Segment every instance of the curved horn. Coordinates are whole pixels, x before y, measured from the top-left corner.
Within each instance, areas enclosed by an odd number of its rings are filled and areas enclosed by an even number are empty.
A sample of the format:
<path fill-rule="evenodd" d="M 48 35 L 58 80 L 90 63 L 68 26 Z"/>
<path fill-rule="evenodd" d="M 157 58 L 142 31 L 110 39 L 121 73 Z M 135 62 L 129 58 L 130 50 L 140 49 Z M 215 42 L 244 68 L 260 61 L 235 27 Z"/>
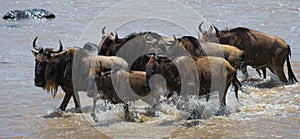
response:
<path fill-rule="evenodd" d="M 118 39 L 118 35 L 116 31 L 115 36 L 115 41 L 119 40 Z"/>
<path fill-rule="evenodd" d="M 151 44 L 155 42 L 156 41 L 158 41 L 156 39 L 148 40 L 147 38 L 149 34 L 145 34 L 144 37 L 145 42 L 149 44 Z"/>
<path fill-rule="evenodd" d="M 102 29 L 102 35 L 106 34 L 105 31 L 106 27 L 105 25 Z"/>
<path fill-rule="evenodd" d="M 219 30 L 216 28 L 218 27 L 216 27 L 213 25 L 212 25 L 214 28 L 216 32 L 216 34 L 219 34 Z"/>
<path fill-rule="evenodd" d="M 158 54 L 160 55 L 154 55 L 155 60 L 164 60 L 165 61 L 167 57 L 167 55 L 162 55 Z"/>
<path fill-rule="evenodd" d="M 175 40 L 170 41 L 167 42 L 169 43 L 165 43 L 165 45 L 170 46 L 176 45 L 177 43 L 176 39 L 177 40 L 175 35 L 173 35 L 173 39 Z"/>
<path fill-rule="evenodd" d="M 63 46 L 60 40 L 59 41 L 59 50 L 56 52 L 58 53 L 63 51 Z"/>
<path fill-rule="evenodd" d="M 59 50 L 56 51 L 52 50 L 47 50 L 50 51 L 52 53 L 59 53 L 63 51 L 63 46 L 60 40 L 59 41 Z"/>
<path fill-rule="evenodd" d="M 176 41 L 176 36 L 174 34 L 173 37 L 174 41 Z"/>
<path fill-rule="evenodd" d="M 159 57 L 157 58 L 167 58 L 167 55 L 162 55 L 160 54 L 155 56 Z"/>
<path fill-rule="evenodd" d="M 59 41 L 59 50 L 55 51 L 51 48 L 49 49 L 48 47 L 47 50 L 48 52 L 53 53 L 59 53 L 63 51 L 63 46 L 60 40 Z"/>
<path fill-rule="evenodd" d="M 33 42 L 33 48 L 38 51 L 39 51 L 43 48 L 41 47 L 36 46 L 36 40 L 38 39 L 38 35 L 37 38 L 36 36 Z"/>
<path fill-rule="evenodd" d="M 203 31 L 201 27 L 202 26 L 204 22 L 201 22 L 199 26 L 198 27 L 199 30 L 202 34 L 203 32 Z"/>

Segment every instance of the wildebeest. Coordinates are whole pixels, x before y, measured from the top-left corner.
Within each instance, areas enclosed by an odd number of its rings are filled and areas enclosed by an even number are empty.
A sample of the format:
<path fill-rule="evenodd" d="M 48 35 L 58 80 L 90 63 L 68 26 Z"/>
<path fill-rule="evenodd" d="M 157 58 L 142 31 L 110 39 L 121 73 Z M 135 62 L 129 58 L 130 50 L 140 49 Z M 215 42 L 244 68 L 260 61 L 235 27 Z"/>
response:
<path fill-rule="evenodd" d="M 291 50 L 289 45 L 281 38 L 277 36 L 270 35 L 259 31 L 253 30 L 243 27 L 239 27 L 228 30 L 224 30 L 220 31 L 214 26 L 215 31 L 216 31 L 215 35 L 218 39 L 221 44 L 227 44 L 235 46 L 240 49 L 245 51 L 246 60 L 245 64 L 254 67 L 262 68 L 266 67 L 271 70 L 274 74 L 278 76 L 280 80 L 284 83 L 289 83 L 284 73 L 283 67 L 286 60 L 287 64 L 287 68 L 288 72 L 289 82 L 298 82 L 292 70 L 289 58 L 291 55 Z"/>
<path fill-rule="evenodd" d="M 113 104 L 123 103 L 124 105 L 124 116 L 126 121 L 133 121 L 133 118 L 129 116 L 128 102 L 130 101 L 134 101 L 139 99 L 143 100 L 149 104 L 157 104 L 158 99 L 159 98 L 155 97 L 155 94 L 153 89 L 150 96 L 150 90 L 149 85 L 145 85 L 146 81 L 146 72 L 142 71 L 131 71 L 129 72 L 123 69 L 117 69 L 106 72 L 103 72 L 103 68 L 101 63 L 100 62 L 100 66 L 92 69 L 90 73 L 90 76 L 95 76 L 92 74 L 97 74 L 95 75 L 96 85 L 99 93 L 100 91 L 101 93 L 95 96 L 94 99 L 93 107 L 91 115 L 95 121 L 99 121 L 95 114 L 95 109 L 97 100 L 101 98 L 110 100 Z M 128 84 L 127 84 L 123 82 L 128 82 Z"/>
<path fill-rule="evenodd" d="M 127 68 L 127 63 L 124 59 L 116 57 L 98 56 L 92 54 L 83 49 L 76 47 L 69 48 L 63 51 L 63 46 L 59 40 L 60 45 L 58 51 L 54 51 L 53 48 L 45 48 L 36 46 L 36 41 L 39 37 L 36 37 L 33 42 L 33 47 L 36 51 L 31 50 L 35 58 L 35 79 L 34 77 L 35 86 L 40 87 L 49 92 L 50 92 L 54 98 L 60 85 L 65 94 L 64 98 L 59 108 L 64 111 L 66 108 L 71 97 L 73 97 L 77 111 L 80 112 L 80 107 L 81 107 L 79 98 L 78 91 L 86 91 L 88 88 L 88 76 L 90 68 L 94 67 L 96 63 L 101 62 L 106 67 L 115 67 Z M 112 70 L 108 68 L 107 70 Z"/>
<path fill-rule="evenodd" d="M 153 55 L 150 59 L 146 66 L 147 80 L 154 74 L 160 74 L 165 78 L 167 82 L 173 81 L 172 87 L 179 95 L 188 94 L 196 90 L 194 89 L 199 87 L 199 92 L 193 92 L 197 95 L 206 95 L 208 101 L 210 93 L 214 91 L 218 91 L 219 93 L 220 108 L 217 114 L 222 114 L 226 105 L 226 96 L 228 88 L 232 82 L 235 88 L 236 97 L 238 97 L 238 89 L 241 85 L 236 76 L 236 70 L 231 66 L 229 62 L 222 58 L 218 57 L 209 57 L 211 56 L 203 57 L 192 57 L 182 56 L 177 58 L 172 61 L 164 56 Z M 175 90 L 185 83 L 187 86 L 185 91 L 192 91 L 190 92 L 182 92 Z M 177 71 L 173 69 L 179 69 Z M 177 74 L 182 73 L 179 75 Z M 196 82 L 199 81 L 199 83 Z"/>
<path fill-rule="evenodd" d="M 133 33 L 123 38 L 118 38 L 118 35 L 113 33 L 105 34 L 105 26 L 102 30 L 103 37 L 98 47 L 99 53 L 97 54 L 102 55 L 112 56 L 116 55 L 120 57 L 125 58 L 130 65 L 132 62 L 131 70 L 136 70 L 143 71 L 145 70 L 145 66 L 149 59 L 146 55 L 152 53 L 166 55 L 179 56 L 188 54 L 194 56 L 206 56 L 197 39 L 191 36 L 184 36 L 180 38 L 176 38 L 175 36 L 171 37 L 166 37 L 154 32 L 149 32 Z M 130 61 L 134 59 L 136 61 Z"/>
<path fill-rule="evenodd" d="M 26 19 L 30 18 L 34 19 L 38 19 L 47 18 L 45 19 L 55 18 L 55 15 L 52 13 L 43 9 L 28 9 L 24 10 L 15 10 L 7 12 L 3 17 L 3 19 L 9 20 L 7 19 L 13 20 Z"/>
<path fill-rule="evenodd" d="M 197 39 L 198 38 L 196 38 L 192 36 L 185 36 L 176 39 L 174 36 L 174 41 L 172 45 L 169 45 L 168 49 L 168 53 L 171 55 L 176 56 L 188 55 L 186 54 L 185 53 L 186 50 L 190 56 L 197 56 L 195 57 L 207 56 L 207 55 Z"/>
<path fill-rule="evenodd" d="M 221 57 L 227 60 L 234 68 L 239 69 L 243 68 L 244 64 L 243 65 L 245 58 L 244 51 L 237 48 L 237 47 L 229 45 L 220 44 L 211 42 L 207 42 L 203 41 L 199 38 L 199 43 L 200 41 L 201 46 L 204 50 L 205 54 L 206 52 L 207 56 L 210 56 Z"/>
<path fill-rule="evenodd" d="M 245 64 L 244 63 L 246 59 L 245 55 L 243 50 L 241 50 L 238 48 L 237 47 L 225 44 L 220 44 L 219 41 L 213 32 L 213 28 L 211 25 L 208 31 L 203 31 L 201 26 L 205 22 L 201 22 L 198 28 L 199 30 L 202 34 L 202 39 L 198 33 L 198 38 L 201 43 L 201 45 L 205 50 L 206 53 L 210 56 L 214 56 L 223 57 L 233 65 L 236 69 L 240 69 L 245 76 L 248 77 L 247 68 Z M 266 68 L 264 67 L 256 67 L 256 70 L 261 77 L 261 74 L 259 70 L 262 70 L 263 74 L 263 77 L 266 78 Z"/>
<path fill-rule="evenodd" d="M 166 52 L 166 48 L 159 45 L 152 40 L 155 40 L 166 39 L 157 33 L 152 32 L 148 32 L 134 33 L 128 35 L 123 38 L 119 38 L 117 34 L 111 33 L 106 34 L 105 31 L 105 26 L 102 30 L 102 39 L 98 47 L 98 55 L 115 56 L 121 57 L 125 59 L 131 67 L 129 68 L 132 70 L 144 71 L 145 70 L 145 66 L 148 60 L 149 60 L 146 54 L 151 53 L 164 53 Z M 151 43 L 154 42 L 155 44 Z"/>

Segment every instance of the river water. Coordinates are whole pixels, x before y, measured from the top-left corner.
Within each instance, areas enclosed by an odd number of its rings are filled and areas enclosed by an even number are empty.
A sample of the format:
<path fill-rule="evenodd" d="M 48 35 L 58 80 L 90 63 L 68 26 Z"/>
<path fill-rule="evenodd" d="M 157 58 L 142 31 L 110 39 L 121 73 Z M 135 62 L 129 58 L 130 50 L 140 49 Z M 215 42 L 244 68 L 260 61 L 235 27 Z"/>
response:
<path fill-rule="evenodd" d="M 202 119 L 188 120 L 183 123 L 158 127 L 154 125 L 166 120 L 160 116 L 154 120 L 149 120 L 143 123 L 129 123 L 117 120 L 112 125 L 96 124 L 92 122 L 87 111 L 82 114 L 73 113 L 74 105 L 72 100 L 67 108 L 67 112 L 61 117 L 44 118 L 49 114 L 57 109 L 62 100 L 64 94 L 60 89 L 55 99 L 41 89 L 34 86 L 34 57 L 31 52 L 33 39 L 39 35 L 38 45 L 58 48 L 58 40 L 61 40 L 65 48 L 75 46 L 82 46 L 85 42 L 90 41 L 98 44 L 101 38 L 100 31 L 103 26 L 107 26 L 111 30 L 118 30 L 121 37 L 132 32 L 146 31 L 150 29 L 170 36 L 174 34 L 178 36 L 188 34 L 197 35 L 197 25 L 202 21 L 206 22 L 203 28 L 208 28 L 209 22 L 222 29 L 242 26 L 280 36 L 292 47 L 292 68 L 298 79 L 300 78 L 300 51 L 299 47 L 300 27 L 300 2 L 295 0 L 276 0 L 272 1 L 264 0 L 247 1 L 243 0 L 238 1 L 232 0 L 213 0 L 209 1 L 203 0 L 181 0 L 177 3 L 172 3 L 172 8 L 169 3 L 156 1 L 137 4 L 135 8 L 125 10 L 115 10 L 116 8 L 123 9 L 127 6 L 113 6 L 122 1 L 114 0 L 109 1 L 105 0 L 84 1 L 74 0 L 55 0 L 51 1 L 33 0 L 24 0 L 20 1 L 12 0 L 10 1 L 0 1 L 0 17 L 10 10 L 17 9 L 44 8 L 54 13 L 57 17 L 52 20 L 30 20 L 12 21 L 0 20 L 0 83 L 0 126 L 0 138 L 139 138 L 143 137 L 152 138 L 284 138 L 300 138 L 300 84 L 278 86 L 271 88 L 266 88 L 264 84 L 272 84 L 274 76 L 268 71 L 268 77 L 261 85 L 256 82 L 243 82 L 244 91 L 239 93 L 240 103 L 235 100 L 233 91 L 229 89 L 228 98 L 228 108 L 230 112 L 227 116 L 214 116 L 202 114 Z M 170 105 L 161 105 L 164 110 L 163 114 L 176 112 Z M 84 97 L 85 93 L 80 93 L 84 107 L 92 104 Z M 134 20 L 128 23 L 128 17 L 140 18 L 144 15 L 148 20 Z M 205 105 L 208 111 L 216 106 L 213 100 Z M 155 5 L 157 9 L 144 9 L 138 6 L 150 7 L 149 3 Z M 255 71 L 249 70 L 253 78 L 259 78 Z M 93 25 L 98 26 L 96 30 L 88 28 Z M 107 115 L 103 112 L 100 118 L 105 119 Z M 154 17 L 161 20 L 152 20 L 147 17 Z M 142 21 L 143 26 L 139 25 Z M 100 19 L 101 21 L 94 23 Z"/>

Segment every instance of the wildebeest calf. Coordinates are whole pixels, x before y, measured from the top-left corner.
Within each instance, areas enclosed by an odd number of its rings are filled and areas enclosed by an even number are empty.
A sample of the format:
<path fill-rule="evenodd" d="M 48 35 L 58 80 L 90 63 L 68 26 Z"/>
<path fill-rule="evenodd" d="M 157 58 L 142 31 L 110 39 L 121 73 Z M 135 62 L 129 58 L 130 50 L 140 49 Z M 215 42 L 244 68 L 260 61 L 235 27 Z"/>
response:
<path fill-rule="evenodd" d="M 238 89 L 241 85 L 236 77 L 236 70 L 231 66 L 229 62 L 222 58 L 216 57 L 192 57 L 182 56 L 177 58 L 172 61 L 165 57 L 156 55 L 153 55 L 147 64 L 146 68 L 147 76 L 147 81 L 153 74 L 161 74 L 169 83 L 169 79 L 174 81 L 173 88 L 180 88 L 179 84 L 175 84 L 181 81 L 181 85 L 186 84 L 185 89 L 178 91 L 179 95 L 188 95 L 191 93 L 197 95 L 206 95 L 208 100 L 210 93 L 214 91 L 219 91 L 219 96 L 220 107 L 218 113 L 218 114 L 222 114 L 226 105 L 226 96 L 228 88 L 232 82 L 235 88 L 236 97 L 237 97 Z M 194 91 L 198 88 L 199 92 L 195 93 Z M 173 72 L 177 67 L 178 71 Z M 183 91 L 190 91 L 188 92 L 181 92 Z M 169 77 L 174 76 L 176 77 Z"/>
<path fill-rule="evenodd" d="M 93 76 L 93 73 L 96 74 L 95 77 L 97 87 L 99 94 L 95 95 L 94 99 L 92 112 L 91 115 L 95 121 L 99 121 L 95 114 L 96 103 L 98 99 L 106 99 L 110 101 L 114 104 L 123 103 L 124 105 L 124 116 L 126 121 L 134 121 L 132 117 L 131 118 L 129 114 L 128 103 L 129 101 L 133 101 L 141 99 L 149 104 L 157 104 L 158 99 L 156 94 L 150 94 L 150 89 L 146 84 L 146 72 L 140 71 L 131 71 L 129 72 L 125 70 L 121 69 L 114 69 L 111 71 L 103 72 L 103 67 L 100 62 L 100 66 L 95 68 L 91 69 L 90 76 Z M 153 93 L 153 89 L 152 92 Z"/>

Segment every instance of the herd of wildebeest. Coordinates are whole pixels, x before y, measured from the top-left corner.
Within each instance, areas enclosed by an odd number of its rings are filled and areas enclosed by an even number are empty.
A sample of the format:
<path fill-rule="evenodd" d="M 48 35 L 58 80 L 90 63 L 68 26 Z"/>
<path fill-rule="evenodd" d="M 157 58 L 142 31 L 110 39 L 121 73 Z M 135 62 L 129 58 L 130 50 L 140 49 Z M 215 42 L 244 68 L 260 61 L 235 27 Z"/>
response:
<path fill-rule="evenodd" d="M 204 96 L 208 102 L 211 92 L 218 91 L 220 106 L 216 114 L 223 115 L 226 104 L 226 94 L 231 84 L 234 89 L 236 98 L 238 99 L 238 91 L 241 87 L 241 83 L 237 77 L 237 70 L 240 70 L 248 79 L 247 66 L 255 68 L 260 76 L 260 70 L 263 71 L 263 78 L 266 78 L 266 69 L 268 69 L 279 78 L 280 81 L 286 84 L 298 82 L 292 70 L 289 58 L 291 54 L 290 46 L 280 37 L 242 27 L 218 31 L 220 30 L 212 24 L 208 31 L 203 31 L 202 27 L 203 21 L 199 26 L 199 31 L 203 35 L 193 36 L 185 36 L 177 38 L 178 36 L 167 37 L 155 32 L 149 32 L 133 33 L 128 35 L 123 38 L 119 38 L 117 33 L 105 33 L 105 26 L 102 30 L 102 38 L 98 46 L 98 55 L 93 54 L 86 49 L 75 47 L 64 49 L 61 42 L 59 40 L 59 51 L 52 48 L 45 48 L 36 45 L 37 37 L 33 41 L 33 53 L 36 62 L 35 67 L 35 86 L 40 87 L 55 96 L 59 86 L 65 93 L 64 98 L 59 108 L 64 111 L 72 96 L 73 97 L 77 111 L 81 113 L 81 108 L 78 91 L 86 91 L 88 96 L 93 97 L 93 108 L 91 115 L 96 121 L 95 109 L 97 100 L 102 99 L 107 100 L 113 104 L 124 103 L 125 119 L 131 121 L 128 108 L 128 102 L 143 98 L 150 95 L 156 91 L 150 83 L 151 77 L 158 74 L 165 78 L 165 86 L 160 85 L 161 82 L 153 83 L 157 89 L 165 90 L 165 96 L 167 101 L 173 96 L 174 92 L 178 95 L 188 94 L 185 89 L 181 89 L 183 84 L 188 84 L 189 89 L 199 88 L 195 95 Z M 133 53 L 141 54 L 132 61 L 127 60 Z M 286 60 L 288 80 L 284 73 L 284 64 Z M 130 86 L 122 86 L 125 80 L 129 81 Z M 151 104 L 159 103 L 160 102 L 150 98 Z M 136 95 L 126 94 L 132 90 Z M 123 48 L 128 46 L 128 50 Z"/>

